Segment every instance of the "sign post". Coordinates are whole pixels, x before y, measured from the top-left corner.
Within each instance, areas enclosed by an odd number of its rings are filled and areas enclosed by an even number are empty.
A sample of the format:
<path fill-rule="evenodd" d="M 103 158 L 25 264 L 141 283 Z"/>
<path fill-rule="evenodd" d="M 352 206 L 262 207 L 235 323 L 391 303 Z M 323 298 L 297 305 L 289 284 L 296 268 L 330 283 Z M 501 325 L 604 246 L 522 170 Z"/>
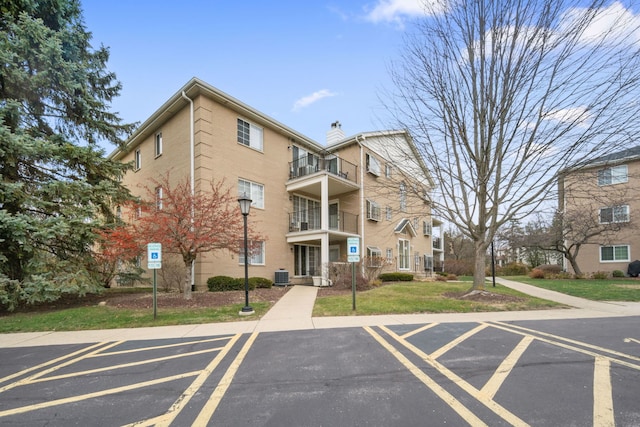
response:
<path fill-rule="evenodd" d="M 162 249 L 160 243 L 148 243 L 147 248 L 147 259 L 148 261 L 147 268 L 153 270 L 153 317 L 155 321 L 157 314 L 157 269 L 162 269 Z"/>
<path fill-rule="evenodd" d="M 356 263 L 360 262 L 360 239 L 357 237 L 348 237 L 347 240 L 347 248 L 348 260 L 352 265 L 352 310 L 356 311 Z"/>

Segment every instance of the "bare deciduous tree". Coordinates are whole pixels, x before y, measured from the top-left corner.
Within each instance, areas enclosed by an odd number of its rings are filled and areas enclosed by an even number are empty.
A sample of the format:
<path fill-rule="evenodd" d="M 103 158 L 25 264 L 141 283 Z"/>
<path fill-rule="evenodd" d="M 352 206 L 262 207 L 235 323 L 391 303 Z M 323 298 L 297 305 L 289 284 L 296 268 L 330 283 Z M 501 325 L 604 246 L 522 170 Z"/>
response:
<path fill-rule="evenodd" d="M 401 127 L 409 130 L 437 185 L 433 201 L 436 212 L 472 239 L 475 245 L 475 273 L 473 290 L 485 289 L 485 260 L 488 246 L 499 228 L 509 221 L 522 219 L 539 209 L 542 203 L 553 198 L 559 172 L 566 167 L 601 155 L 617 146 L 627 144 L 638 128 L 639 106 L 635 99 L 640 88 L 639 17 L 621 2 L 544 0 L 459 0 L 443 1 L 424 4 L 426 14 L 409 34 L 401 58 L 390 67 L 395 88 L 383 101 Z"/>

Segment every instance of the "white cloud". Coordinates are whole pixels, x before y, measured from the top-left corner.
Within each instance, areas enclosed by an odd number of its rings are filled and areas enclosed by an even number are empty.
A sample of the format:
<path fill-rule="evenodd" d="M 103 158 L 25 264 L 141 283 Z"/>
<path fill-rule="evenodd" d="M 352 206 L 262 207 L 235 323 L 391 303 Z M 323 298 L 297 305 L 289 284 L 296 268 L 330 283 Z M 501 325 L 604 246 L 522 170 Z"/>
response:
<path fill-rule="evenodd" d="M 586 123 L 590 120 L 590 116 L 589 112 L 587 108 L 583 106 L 561 109 L 548 112 L 545 116 L 546 119 L 560 122 L 565 123 L 575 123 L 581 126 L 586 126 Z"/>
<path fill-rule="evenodd" d="M 322 89 L 311 94 L 303 97 L 295 101 L 292 111 L 296 112 L 324 98 L 336 96 L 338 94 L 326 89 Z"/>
<path fill-rule="evenodd" d="M 422 16 L 428 13 L 438 13 L 444 11 L 446 0 L 377 0 L 377 3 L 371 8 L 366 8 L 368 11 L 365 17 L 368 21 L 375 23 L 386 22 L 391 23 L 395 23 L 401 26 L 404 19 L 418 16 Z"/>
<path fill-rule="evenodd" d="M 614 44 L 631 44 L 640 41 L 640 16 L 636 15 L 619 2 L 616 1 L 607 7 L 599 9 L 586 27 L 581 35 L 581 42 L 588 44 L 597 44 L 601 43 Z M 563 17 L 561 28 L 569 31 L 579 25 L 582 18 L 583 20 L 585 15 L 593 12 L 584 8 L 574 8 L 568 10 Z"/>

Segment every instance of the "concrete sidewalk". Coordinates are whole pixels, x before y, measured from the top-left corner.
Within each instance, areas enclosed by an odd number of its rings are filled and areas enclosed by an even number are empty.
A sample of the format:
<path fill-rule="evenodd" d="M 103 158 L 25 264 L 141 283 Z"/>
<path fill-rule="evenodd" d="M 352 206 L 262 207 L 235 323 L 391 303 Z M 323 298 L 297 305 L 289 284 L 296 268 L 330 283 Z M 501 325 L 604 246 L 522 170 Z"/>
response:
<path fill-rule="evenodd" d="M 575 297 L 504 279 L 496 279 L 498 283 L 530 295 L 563 303 L 574 308 L 528 311 L 387 315 L 366 316 L 312 317 L 312 311 L 319 288 L 308 286 L 294 286 L 260 319 L 223 323 L 88 331 L 66 332 L 43 332 L 4 334 L 0 335 L 0 347 L 18 347 L 89 343 L 109 341 L 177 338 L 210 336 L 242 333 L 371 326 L 405 324 L 530 320 L 633 316 L 640 315 L 640 303 L 620 302 L 597 302 Z"/>

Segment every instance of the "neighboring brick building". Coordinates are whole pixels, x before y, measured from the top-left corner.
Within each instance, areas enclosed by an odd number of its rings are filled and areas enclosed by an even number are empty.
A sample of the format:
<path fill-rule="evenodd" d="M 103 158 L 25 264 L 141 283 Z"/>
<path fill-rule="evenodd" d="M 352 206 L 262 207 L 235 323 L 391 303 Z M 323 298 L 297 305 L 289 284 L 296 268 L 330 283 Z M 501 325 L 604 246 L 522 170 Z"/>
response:
<path fill-rule="evenodd" d="M 583 273 L 622 271 L 626 273 L 629 262 L 640 258 L 640 236 L 636 220 L 640 207 L 639 189 L 640 185 L 640 146 L 594 159 L 579 168 L 566 170 L 559 182 L 559 207 L 564 213 L 564 229 L 576 229 L 571 233 L 575 236 L 589 236 L 581 246 L 576 260 Z M 570 264 L 565 260 L 565 267 L 569 272 L 574 273 Z M 565 245 L 570 244 L 572 235 L 568 233 Z"/>
<path fill-rule="evenodd" d="M 346 261 L 347 237 L 359 237 L 365 264 L 384 264 L 384 271 L 407 271 L 424 277 L 443 264 L 442 223 L 431 217 L 430 194 L 433 183 L 407 131 L 366 132 L 345 138 L 338 122 L 332 124 L 325 145 L 316 142 L 198 79 L 192 79 L 140 126 L 128 140 L 124 149 L 115 152 L 110 156 L 124 162 L 134 162 L 136 168 L 124 177 L 123 183 L 135 194 L 141 192 L 140 187 L 169 170 L 173 180 L 191 176 L 195 184 L 224 178 L 228 184 L 238 187 L 238 194 L 245 192 L 254 200 L 249 218 L 261 234 L 268 236 L 259 253 L 250 258 L 250 275 L 275 279 L 276 271 L 287 270 L 291 283 L 310 283 L 313 276 L 328 278 L 328 263 Z M 196 288 L 204 290 L 207 278 L 216 275 L 243 276 L 243 266 L 239 255 L 225 250 L 198 256 L 194 279 Z"/>

